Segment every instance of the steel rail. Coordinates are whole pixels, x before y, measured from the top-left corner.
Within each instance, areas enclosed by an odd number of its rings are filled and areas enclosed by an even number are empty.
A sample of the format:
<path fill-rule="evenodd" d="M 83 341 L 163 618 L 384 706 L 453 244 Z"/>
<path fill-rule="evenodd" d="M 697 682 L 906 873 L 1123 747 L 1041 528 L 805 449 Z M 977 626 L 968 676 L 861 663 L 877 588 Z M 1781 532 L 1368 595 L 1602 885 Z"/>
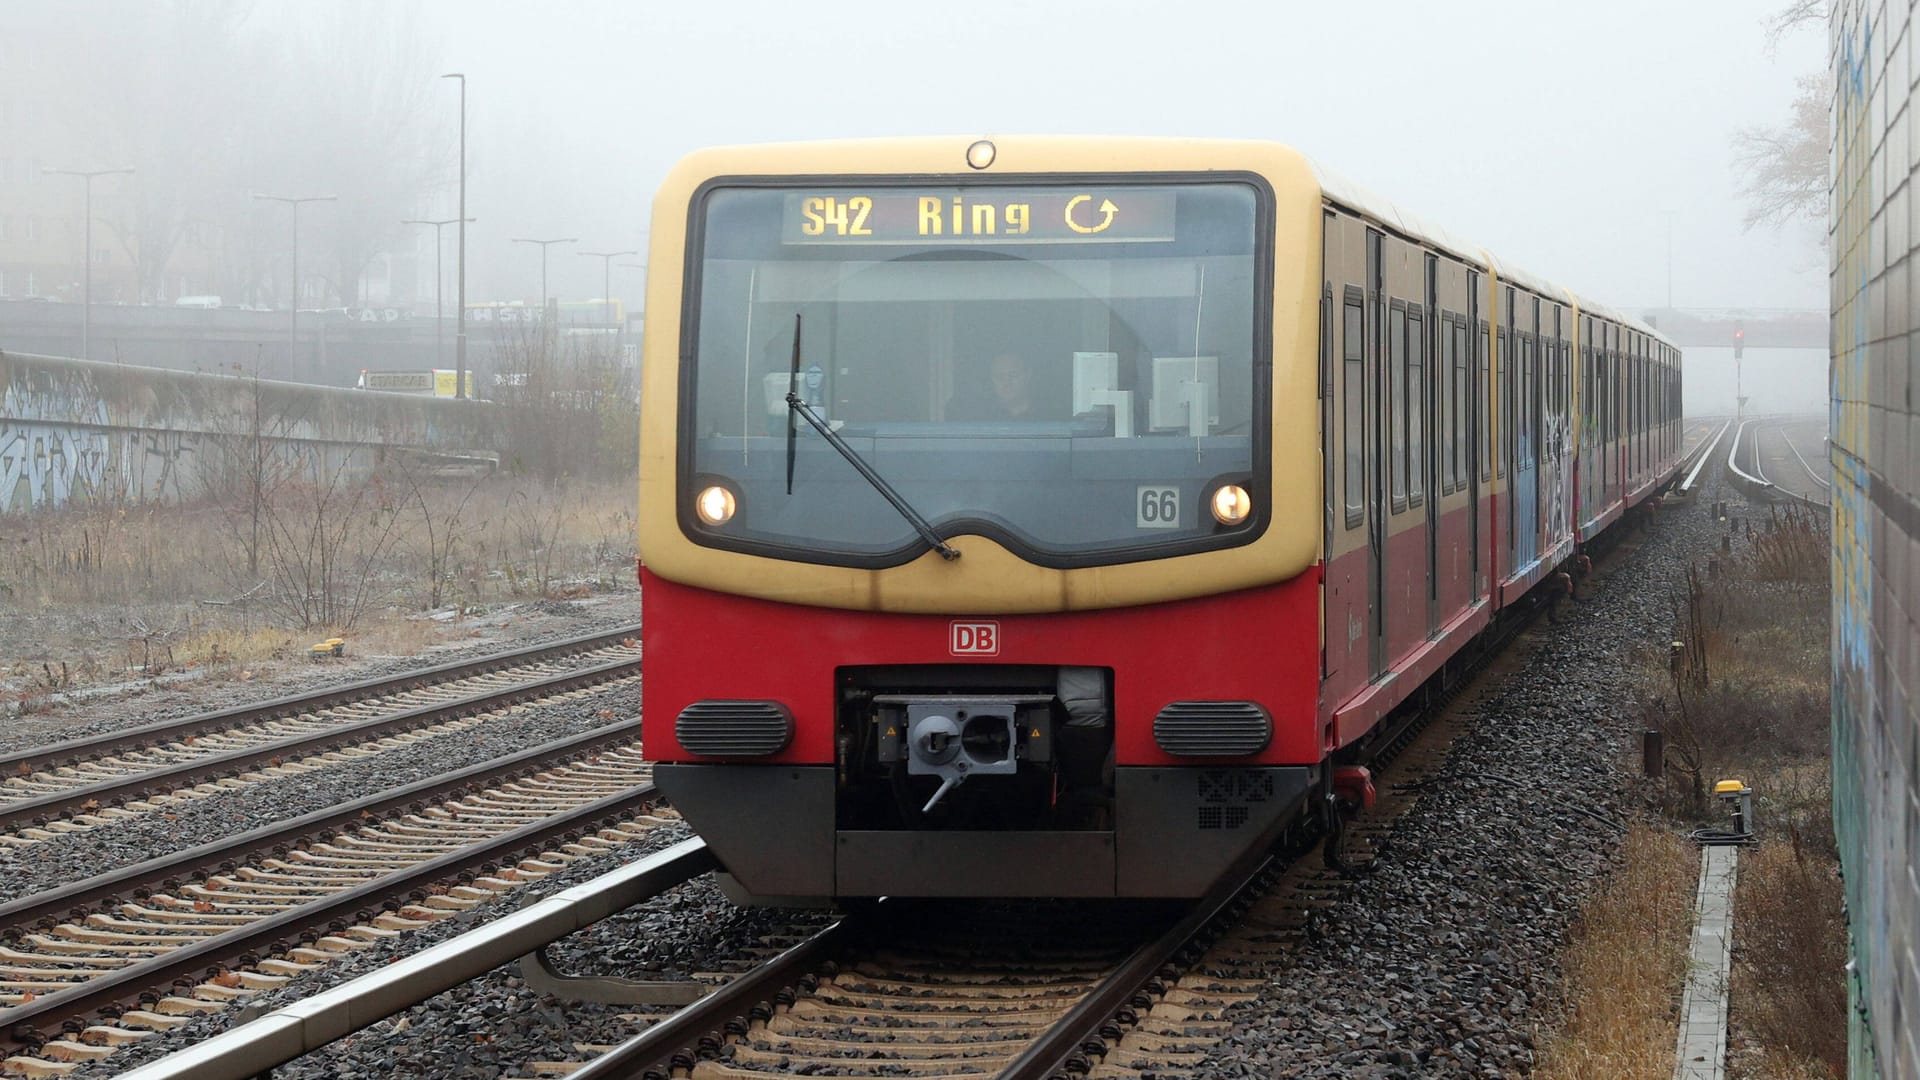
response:
<path fill-rule="evenodd" d="M 758 966 L 719 987 L 700 1001 L 681 1009 L 571 1073 L 568 1080 L 596 1080 L 643 1076 L 650 1072 L 666 1073 L 677 1055 L 692 1063 L 700 1038 L 721 1032 L 729 1021 L 746 1017 L 756 1003 L 772 1001 L 778 994 L 844 952 L 858 934 L 863 921 L 850 914 Z"/>
<path fill-rule="evenodd" d="M 1721 424 L 1709 439 L 1705 440 L 1701 446 L 1691 453 L 1688 457 L 1697 457 L 1679 489 L 1682 494 L 1690 493 L 1700 474 L 1711 459 L 1713 450 L 1733 424 L 1733 420 L 1729 418 Z"/>
<path fill-rule="evenodd" d="M 1099 1033 L 1131 999 L 1166 967 L 1191 949 L 1193 961 L 1209 945 L 1220 920 L 1230 918 L 1243 893 L 1264 877 L 1268 870 L 1283 860 L 1270 849 L 1277 832 L 1252 853 L 1258 857 L 1243 859 L 1238 871 L 1224 876 L 1212 891 L 1171 926 L 1135 952 L 998 1074 L 1000 1080 L 1044 1080 L 1064 1070 L 1083 1073 L 1092 1071 L 1071 1060 L 1090 1051 L 1104 1056 L 1109 1048 Z"/>
<path fill-rule="evenodd" d="M 1822 488 L 1831 489 L 1830 480 L 1820 475 L 1808 462 L 1797 448 L 1792 439 L 1785 435 L 1785 425 L 1782 429 L 1782 437 L 1789 450 L 1812 480 Z"/>
<path fill-rule="evenodd" d="M 608 646 L 639 634 L 638 623 L 607 631 L 575 637 L 528 649 L 506 651 L 389 676 L 324 688 L 309 693 L 289 695 L 261 702 L 0 754 L 0 776 L 84 761 L 98 756 L 156 745 L 155 739 L 216 731 L 296 714 L 357 703 L 364 700 Z"/>
<path fill-rule="evenodd" d="M 341 985 L 276 1010 L 218 1036 L 123 1074 L 123 1080 L 246 1080 L 474 978 L 630 906 L 645 901 L 718 866 L 702 840 L 693 837 L 605 875 L 560 892 L 443 943 Z"/>
<path fill-rule="evenodd" d="M 394 788 L 219 840 L 157 857 L 0 904 L 0 928 L 31 926 L 46 920 L 86 914 L 90 906 L 142 888 L 156 887 L 202 866 L 217 866 L 283 845 L 295 839 L 387 816 L 431 799 L 468 788 L 473 784 L 504 779 L 575 759 L 599 749 L 631 742 L 638 736 L 638 726 L 619 721 L 451 772 Z"/>
<path fill-rule="evenodd" d="M 1766 493 L 1775 487 L 1763 477 L 1752 474 L 1741 468 L 1737 462 L 1741 441 L 1747 429 L 1754 421 L 1742 420 L 1736 428 L 1727 459 L 1727 467 L 1734 475 L 1737 481 L 1750 485 L 1766 497 Z M 1756 453 L 1755 460 L 1758 469 L 1758 458 Z"/>
<path fill-rule="evenodd" d="M 443 702 L 425 705 L 355 723 L 202 758 L 16 802 L 0 804 L 0 831 L 14 831 L 51 817 L 104 806 L 162 788 L 170 790 L 241 771 L 251 767 L 424 726 L 452 717 L 494 709 L 601 683 L 639 672 L 640 659 L 632 657 Z"/>
<path fill-rule="evenodd" d="M 336 893 L 192 943 L 80 984 L 0 1011 L 0 1027 L 13 1034 L 14 1041 L 29 1041 L 41 1028 L 134 999 L 140 992 L 184 977 L 204 974 L 209 966 L 234 958 L 344 917 L 356 917 L 360 910 L 470 869 L 499 862 L 525 850 L 538 850 L 560 838 L 637 813 L 662 799 L 650 783 L 612 795 Z"/>

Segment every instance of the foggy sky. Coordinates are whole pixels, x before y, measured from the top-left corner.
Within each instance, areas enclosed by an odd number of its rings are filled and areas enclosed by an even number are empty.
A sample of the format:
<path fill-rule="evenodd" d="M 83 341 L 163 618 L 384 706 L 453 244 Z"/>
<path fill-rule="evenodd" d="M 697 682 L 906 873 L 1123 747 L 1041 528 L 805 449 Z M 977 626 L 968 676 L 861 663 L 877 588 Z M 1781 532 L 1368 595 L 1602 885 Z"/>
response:
<path fill-rule="evenodd" d="M 1601 302 L 1630 309 L 1665 303 L 1670 220 L 1676 305 L 1823 308 L 1825 259 L 1818 228 L 1743 231 L 1729 139 L 1742 126 L 1784 123 L 1797 76 L 1824 66 L 1824 31 L 1802 30 L 1769 49 L 1763 21 L 1778 2 L 1612 0 L 1603 4 L 1354 2 L 1338 4 L 1197 0 L 974 0 L 962 6 L 881 0 L 716 0 L 706 3 L 576 2 L 542 11 L 502 0 L 428 0 L 417 14 L 444 66 L 469 75 L 469 249 L 469 297 L 537 295 L 538 254 L 509 236 L 579 236 L 581 249 L 644 248 L 651 196 L 665 171 L 685 151 L 716 144 L 859 136 L 1057 132 L 1243 137 L 1285 141 L 1369 189 L 1521 266 Z M 599 262 L 553 250 L 553 293 L 563 297 L 599 296 Z M 613 293 L 638 298 L 639 274 L 615 270 Z M 454 83 L 442 83 L 448 134 L 456 116 Z"/>

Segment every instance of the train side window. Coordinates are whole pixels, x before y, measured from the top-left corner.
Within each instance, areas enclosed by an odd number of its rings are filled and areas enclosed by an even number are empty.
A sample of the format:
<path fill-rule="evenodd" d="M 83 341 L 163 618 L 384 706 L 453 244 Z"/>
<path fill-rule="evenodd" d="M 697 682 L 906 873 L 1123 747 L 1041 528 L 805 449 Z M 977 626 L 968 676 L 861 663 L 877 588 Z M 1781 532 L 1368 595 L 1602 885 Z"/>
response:
<path fill-rule="evenodd" d="M 1593 403 L 1593 369 L 1592 322 L 1589 316 L 1581 316 L 1577 324 L 1578 346 L 1576 351 L 1578 374 L 1576 382 L 1578 397 L 1576 402 L 1580 432 L 1579 444 L 1583 447 L 1592 445 Z"/>
<path fill-rule="evenodd" d="M 1349 529 L 1360 527 L 1364 519 L 1364 469 L 1363 446 L 1365 423 L 1363 308 L 1356 290 L 1350 290 L 1343 307 L 1342 365 L 1344 489 L 1345 526 Z"/>
<path fill-rule="evenodd" d="M 1509 332 L 1503 327 L 1497 333 L 1497 349 L 1500 370 L 1499 389 L 1495 399 L 1495 425 L 1499 431 L 1497 451 L 1494 455 L 1495 477 L 1504 477 L 1506 470 L 1503 449 L 1512 439 L 1512 389 L 1515 355 L 1509 344 Z"/>
<path fill-rule="evenodd" d="M 1467 485 L 1466 446 L 1471 435 L 1468 378 L 1468 329 L 1463 320 L 1456 320 L 1451 331 L 1452 351 L 1452 388 L 1455 425 L 1451 447 L 1452 457 L 1452 473 L 1456 489 Z"/>
<path fill-rule="evenodd" d="M 1450 312 L 1442 312 L 1436 320 L 1436 342 L 1438 354 L 1434 359 L 1434 395 L 1436 419 L 1435 446 L 1439 495 L 1450 494 L 1454 489 L 1453 460 L 1453 439 L 1456 421 L 1453 409 L 1453 372 L 1455 360 L 1455 349 L 1452 334 L 1454 319 Z"/>
<path fill-rule="evenodd" d="M 1591 427 L 1592 389 L 1593 378 L 1591 345 L 1581 344 L 1577 354 L 1580 374 L 1578 378 L 1581 434 L 1579 444 L 1583 447 L 1591 445 L 1592 439 Z"/>
<path fill-rule="evenodd" d="M 1407 461 L 1407 312 L 1403 301 L 1396 300 L 1391 303 L 1389 339 L 1390 405 L 1391 454 L 1390 463 L 1392 508 L 1395 514 L 1406 508 L 1407 501 L 1406 467 Z"/>
<path fill-rule="evenodd" d="M 1319 368 L 1317 377 L 1321 433 L 1323 521 L 1323 560 L 1331 557 L 1331 541 L 1335 499 L 1335 472 L 1333 396 L 1334 383 L 1333 340 L 1335 329 L 1333 322 L 1333 300 L 1331 283 L 1325 283 L 1319 309 Z"/>
<path fill-rule="evenodd" d="M 1478 370 L 1478 383 L 1472 395 L 1480 461 L 1480 481 L 1485 482 L 1491 481 L 1493 462 L 1493 439 L 1489 400 L 1491 389 L 1490 360 L 1488 347 L 1490 328 L 1486 320 L 1481 320 L 1472 336 L 1473 348 Z"/>
<path fill-rule="evenodd" d="M 1427 395 L 1426 391 L 1424 315 L 1419 305 L 1409 305 L 1407 406 L 1408 434 L 1408 485 L 1410 506 L 1421 506 L 1425 494 L 1426 442 L 1425 418 Z"/>

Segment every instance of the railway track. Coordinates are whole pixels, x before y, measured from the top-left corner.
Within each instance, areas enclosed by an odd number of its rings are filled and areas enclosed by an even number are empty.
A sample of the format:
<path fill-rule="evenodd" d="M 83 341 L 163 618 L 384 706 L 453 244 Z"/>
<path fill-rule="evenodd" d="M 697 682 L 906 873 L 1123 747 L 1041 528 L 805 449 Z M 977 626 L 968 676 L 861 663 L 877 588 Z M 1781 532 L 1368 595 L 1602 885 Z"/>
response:
<path fill-rule="evenodd" d="M 1809 463 L 1789 434 L 1790 424 L 1783 422 L 1770 429 L 1779 439 L 1798 468 L 1793 471 L 1794 481 L 1790 483 L 1768 477 L 1776 485 L 1809 503 L 1822 504 L 1827 502 L 1826 493 L 1830 491 L 1830 481 Z M 1803 474 L 1806 480 L 1799 479 Z"/>
<path fill-rule="evenodd" d="M 1736 427 L 1733 442 L 1728 455 L 1729 472 L 1735 484 L 1751 496 L 1770 503 L 1784 500 L 1822 511 L 1828 508 L 1827 498 L 1818 493 L 1827 490 L 1827 481 L 1808 463 L 1785 433 L 1788 422 L 1779 419 L 1741 421 Z M 1796 474 L 1802 473 L 1810 479 L 1809 483 L 1780 484 L 1768 476 L 1761 448 L 1764 433 L 1774 431 L 1786 445 L 1797 465 Z"/>
<path fill-rule="evenodd" d="M 631 626 L 610 632 L 435 668 L 0 756 L 0 841 L 0 845 L 23 846 L 58 837 L 62 833 L 99 827 L 176 802 L 216 794 L 237 786 L 290 777 L 480 724 L 523 701 L 638 676 L 639 660 Z"/>
<path fill-rule="evenodd" d="M 682 1075 L 719 1080 L 776 1075 L 907 1076 L 1171 1076 L 1194 1073 L 1235 1028 L 1231 1012 L 1267 984 L 1269 973 L 1311 935 L 1314 913 L 1345 895 L 1345 874 L 1364 873 L 1378 843 L 1415 804 L 1466 720 L 1449 702 L 1506 663 L 1484 662 L 1428 712 L 1397 727 L 1378 750 L 1393 771 L 1375 803 L 1345 829 L 1346 871 L 1332 870 L 1297 844 L 1278 856 L 1271 835 L 1207 899 L 1198 905 L 1102 907 L 1107 925 L 1022 904 L 965 907 L 887 901 L 856 911 L 614 1047 L 575 1046 L 592 1061 L 529 1061 L 520 1076 L 590 1079 Z M 406 1008 L 576 928 L 578 919 L 535 937 L 509 926 L 490 926 L 399 964 L 352 982 L 139 1070 L 139 1079 L 248 1077 Z M 569 901 L 608 911 L 613 890 L 634 888 L 630 871 L 666 872 L 650 864 L 607 876 L 618 884 L 568 889 Z M 675 883 L 711 867 L 711 858 L 691 840 L 684 855 L 706 863 L 671 874 Z M 1517 620 L 1488 655 L 1511 656 L 1506 646 L 1530 624 Z"/>
<path fill-rule="evenodd" d="M 1232 1030 L 1227 1011 L 1250 998 L 1268 964 L 1297 946 L 1313 911 L 1331 903 L 1347 873 L 1363 873 L 1376 841 L 1410 808 L 1459 727 L 1462 717 L 1444 705 L 1400 727 L 1382 748 L 1380 761 L 1393 761 L 1396 781 L 1348 829 L 1348 870 L 1331 870 L 1299 844 L 1275 856 L 1270 835 L 1200 904 L 1101 905 L 1097 921 L 1081 906 L 883 902 L 860 909 L 743 973 L 617 1047 L 577 1047 L 600 1055 L 592 1061 L 528 1062 L 521 1076 L 596 1078 L 686 1075 L 712 1080 L 827 1073 L 845 1076 L 1173 1076 L 1192 1069 Z M 609 913 L 714 868 L 699 840 L 690 840 L 446 943 L 139 1069 L 139 1080 L 214 1080 L 252 1076 L 498 966 Z"/>
<path fill-rule="evenodd" d="M 1728 419 L 1717 422 L 1706 421 L 1706 432 L 1683 456 L 1680 469 L 1682 479 L 1678 486 L 1679 495 L 1689 495 L 1695 491 L 1701 474 L 1712 457 L 1714 450 L 1732 427 L 1734 422 Z"/>
<path fill-rule="evenodd" d="M 0 906 L 0 1028 L 18 1049 L 3 1065 L 14 1075 L 55 1076 L 317 968 L 380 941 L 447 917 L 586 857 L 630 843 L 664 820 L 631 724 L 619 723 L 223 841 L 156 859 Z"/>
<path fill-rule="evenodd" d="M 1275 854 L 1281 836 L 1270 836 L 1198 905 L 1106 907 L 1092 931 L 1075 910 L 886 903 L 847 917 L 590 1062 L 532 1062 L 522 1077 L 603 1080 L 690 1076 L 697 1080 L 763 1080 L 768 1076 L 997 1077 L 1008 1080 L 1066 1077 L 1165 1077 L 1189 1075 L 1232 1030 L 1229 1010 L 1252 999 L 1275 961 L 1300 945 L 1313 911 L 1330 903 L 1348 875 L 1365 873 L 1381 840 L 1411 807 L 1463 724 L 1461 713 L 1442 705 L 1389 736 L 1376 762 L 1393 766 L 1394 782 L 1344 830 L 1343 869 L 1333 869 L 1298 844 Z"/>

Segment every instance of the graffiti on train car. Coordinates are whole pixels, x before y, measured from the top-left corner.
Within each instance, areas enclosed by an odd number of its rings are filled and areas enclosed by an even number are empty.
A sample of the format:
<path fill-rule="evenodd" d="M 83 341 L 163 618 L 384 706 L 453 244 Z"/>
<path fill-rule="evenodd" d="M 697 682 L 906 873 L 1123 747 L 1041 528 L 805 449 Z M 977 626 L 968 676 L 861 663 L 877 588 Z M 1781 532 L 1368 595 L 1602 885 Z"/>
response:
<path fill-rule="evenodd" d="M 1541 482 L 1543 510 L 1549 551 L 1570 536 L 1570 497 L 1573 481 L 1574 455 L 1570 420 L 1562 415 L 1550 411 L 1546 417 L 1545 454 Z"/>

